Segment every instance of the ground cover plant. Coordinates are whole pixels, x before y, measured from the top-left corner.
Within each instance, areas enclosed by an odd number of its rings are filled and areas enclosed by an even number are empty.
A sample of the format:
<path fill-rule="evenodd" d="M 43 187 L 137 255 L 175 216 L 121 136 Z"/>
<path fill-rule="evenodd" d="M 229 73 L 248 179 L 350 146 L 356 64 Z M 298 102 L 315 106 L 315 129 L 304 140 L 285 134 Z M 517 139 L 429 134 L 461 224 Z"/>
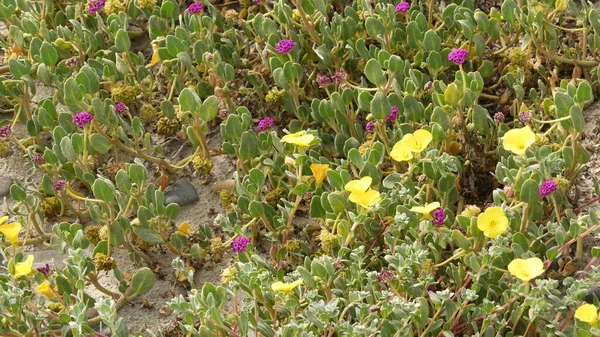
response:
<path fill-rule="evenodd" d="M 595 179 L 580 181 L 592 156 L 583 142 L 587 110 L 600 86 L 600 15 L 591 2 L 568 0 L 441 1 L 243 0 L 238 2 L 153 0 L 28 1 L 0 0 L 0 72 L 0 157 L 22 159 L 42 175 L 37 187 L 17 180 L 11 185 L 0 227 L 3 264 L 0 276 L 0 336 L 285 336 L 598 336 L 600 246 L 595 239 L 600 226 L 594 207 L 600 191 Z M 168 299 L 169 327 L 141 332 L 131 329 L 119 311 L 148 294 L 167 269 L 184 291 Z M 223 211 L 211 223 L 178 216 L 187 205 L 167 192 L 182 177 L 192 177 L 216 188 Z M 235 166 L 229 181 L 215 181 L 215 156 L 233 158 Z M 35 251 L 48 246 L 60 253 L 59 264 L 36 266 Z M 194 276 L 217 272 L 221 281 L 197 283 Z M 579 184 L 592 185 L 595 196 L 580 197 Z M 121 250 L 135 267 L 124 272 Z M 158 264 L 156 253 L 173 260 L 168 266 Z M 112 289 L 98 280 L 107 277 L 115 281 Z M 211 268 L 224 260 L 227 266 L 222 271 Z M 39 99 L 41 86 L 50 92 Z"/>

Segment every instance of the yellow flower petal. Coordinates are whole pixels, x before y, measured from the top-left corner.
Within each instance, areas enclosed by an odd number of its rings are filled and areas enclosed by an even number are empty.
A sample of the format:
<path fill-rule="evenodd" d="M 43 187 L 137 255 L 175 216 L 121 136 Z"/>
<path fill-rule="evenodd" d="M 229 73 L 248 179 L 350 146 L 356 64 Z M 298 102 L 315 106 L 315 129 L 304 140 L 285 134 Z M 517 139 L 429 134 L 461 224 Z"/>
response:
<path fill-rule="evenodd" d="M 37 290 L 36 291 L 49 298 L 56 298 L 56 296 L 52 289 L 50 282 L 47 280 L 46 280 L 43 282 L 35 288 Z"/>
<path fill-rule="evenodd" d="M 351 193 L 349 197 L 350 201 L 359 205 L 366 208 L 369 208 L 381 200 L 380 192 L 371 189 L 365 192 L 356 191 Z"/>
<path fill-rule="evenodd" d="M 408 147 L 406 145 L 403 141 L 400 141 L 395 144 L 390 153 L 390 155 L 395 161 L 400 162 L 412 160 L 413 156 L 411 149 Z"/>
<path fill-rule="evenodd" d="M 325 164 L 319 164 L 315 163 L 310 165 L 310 168 L 316 181 L 318 187 L 319 186 L 323 183 L 323 182 L 326 177 L 326 173 L 329 168 L 329 165 Z"/>
<path fill-rule="evenodd" d="M 509 221 L 501 207 L 489 207 L 483 213 L 479 215 L 477 221 L 477 225 L 478 229 L 482 231 L 486 237 L 493 239 L 505 233 L 509 225 Z"/>
<path fill-rule="evenodd" d="M 367 176 L 357 180 L 353 180 L 347 183 L 344 187 L 346 191 L 351 192 L 366 192 L 370 187 L 372 183 L 372 178 Z"/>
<path fill-rule="evenodd" d="M 291 283 L 285 283 L 280 281 L 276 282 L 271 285 L 271 289 L 274 291 L 290 293 L 292 291 L 297 287 L 303 284 L 303 280 L 298 280 Z"/>
<path fill-rule="evenodd" d="M 289 134 L 284 136 L 281 138 L 281 142 L 288 143 L 298 146 L 302 147 L 306 147 L 310 145 L 315 139 L 315 136 L 311 134 L 304 131 L 300 131 L 293 134 Z"/>
<path fill-rule="evenodd" d="M 428 216 L 432 211 L 440 207 L 441 206 L 439 202 L 434 202 L 428 204 L 424 206 L 416 206 L 410 209 L 410 211 L 424 215 Z"/>
<path fill-rule="evenodd" d="M 509 263 L 508 268 L 509 272 L 514 276 L 526 282 L 531 280 L 544 273 L 545 268 L 543 262 L 539 258 L 535 257 L 534 258 L 524 259 L 516 259 Z"/>
<path fill-rule="evenodd" d="M 178 228 L 177 233 L 182 236 L 188 237 L 191 233 L 193 229 L 192 228 L 187 222 L 183 222 Z"/>
<path fill-rule="evenodd" d="M 4 217 L 0 217 L 0 225 L 7 221 L 9 218 L 8 216 L 2 216 Z"/>
<path fill-rule="evenodd" d="M 585 304 L 578 307 L 578 308 L 575 312 L 575 318 L 583 322 L 594 324 L 597 322 L 598 318 L 598 308 L 592 304 Z"/>
<path fill-rule="evenodd" d="M 22 227 L 20 223 L 12 223 L 0 225 L 0 231 L 13 246 L 16 246 L 19 233 Z M 0 221 L 2 220 L 1 218 Z"/>
<path fill-rule="evenodd" d="M 27 259 L 25 261 L 21 262 L 15 264 L 14 269 L 14 276 L 15 278 L 19 278 L 28 275 L 32 272 L 32 268 L 34 259 L 34 255 L 28 255 Z"/>
<path fill-rule="evenodd" d="M 411 134 L 407 134 L 403 137 L 402 142 L 404 142 L 405 146 L 409 148 L 413 152 L 419 153 L 426 149 L 429 144 L 432 140 L 432 135 L 428 130 L 420 129 Z"/>
<path fill-rule="evenodd" d="M 535 143 L 535 134 L 528 125 L 524 128 L 514 129 L 510 130 L 504 134 L 503 141 L 503 146 L 506 150 L 511 152 L 517 155 L 521 155 L 525 154 L 527 150 L 531 145 Z"/>

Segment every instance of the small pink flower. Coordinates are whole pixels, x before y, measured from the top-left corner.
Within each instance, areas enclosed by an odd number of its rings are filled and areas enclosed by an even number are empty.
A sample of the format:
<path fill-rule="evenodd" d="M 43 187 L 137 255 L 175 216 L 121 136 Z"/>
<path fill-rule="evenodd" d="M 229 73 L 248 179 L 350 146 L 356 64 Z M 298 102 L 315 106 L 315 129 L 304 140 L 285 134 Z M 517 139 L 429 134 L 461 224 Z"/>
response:
<path fill-rule="evenodd" d="M 247 246 L 250 242 L 250 239 L 246 237 L 242 236 L 235 238 L 232 243 L 232 247 L 235 252 L 240 253 L 246 250 Z"/>
<path fill-rule="evenodd" d="M 279 41 L 276 45 L 275 49 L 277 53 L 282 54 L 288 53 L 295 46 L 295 42 L 293 40 L 289 39 L 284 39 Z"/>
<path fill-rule="evenodd" d="M 448 54 L 448 60 L 454 63 L 459 64 L 463 64 L 468 54 L 468 51 L 464 49 L 455 49 Z"/>
<path fill-rule="evenodd" d="M 192 14 L 196 14 L 201 12 L 204 6 L 202 2 L 194 2 L 187 8 L 187 12 Z"/>
<path fill-rule="evenodd" d="M 398 3 L 395 9 L 397 13 L 403 13 L 407 12 L 410 8 L 410 3 L 405 1 L 401 1 L 403 2 Z"/>
<path fill-rule="evenodd" d="M 75 114 L 72 119 L 72 122 L 79 127 L 83 127 L 91 122 L 94 118 L 90 113 L 84 111 Z"/>

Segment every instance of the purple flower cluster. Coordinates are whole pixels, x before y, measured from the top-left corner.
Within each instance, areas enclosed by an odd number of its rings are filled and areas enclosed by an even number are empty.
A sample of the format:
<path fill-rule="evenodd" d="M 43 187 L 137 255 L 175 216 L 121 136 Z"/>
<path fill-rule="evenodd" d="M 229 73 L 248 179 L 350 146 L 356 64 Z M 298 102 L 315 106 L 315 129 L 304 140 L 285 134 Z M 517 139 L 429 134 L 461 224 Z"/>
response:
<path fill-rule="evenodd" d="M 93 115 L 92 115 L 88 112 L 83 111 L 78 113 L 73 116 L 72 121 L 73 123 L 79 127 L 83 127 L 88 124 L 94 119 Z"/>
<path fill-rule="evenodd" d="M 541 198 L 545 198 L 546 197 L 552 193 L 557 189 L 557 184 L 554 180 L 547 179 L 541 184 L 539 188 L 539 192 L 541 196 Z"/>
<path fill-rule="evenodd" d="M 48 276 L 49 275 L 51 271 L 51 266 L 50 268 L 49 264 L 45 264 L 45 266 L 40 267 L 36 268 L 36 270 L 46 276 Z"/>
<path fill-rule="evenodd" d="M 346 73 L 342 70 L 343 71 L 339 71 L 334 74 L 331 79 L 332 79 L 334 83 L 338 84 L 345 80 L 346 78 Z"/>
<path fill-rule="evenodd" d="M 288 53 L 295 45 L 294 41 L 290 39 L 284 39 L 279 41 L 276 45 L 275 49 L 277 53 L 282 54 Z"/>
<path fill-rule="evenodd" d="M 319 86 L 324 87 L 330 84 L 331 83 L 331 79 L 329 76 L 321 74 L 318 74 L 316 78 L 316 80 L 319 85 Z"/>
<path fill-rule="evenodd" d="M 532 117 L 530 109 L 519 114 L 518 118 L 521 122 L 525 123 L 529 121 L 531 118 Z"/>
<path fill-rule="evenodd" d="M 42 165 L 45 161 L 43 156 L 37 153 L 33 155 L 32 158 L 31 157 L 33 163 L 38 166 Z"/>
<path fill-rule="evenodd" d="M 250 239 L 246 237 L 242 236 L 235 238 L 232 243 L 232 247 L 235 252 L 240 253 L 246 250 L 247 246 L 250 242 Z"/>
<path fill-rule="evenodd" d="M 496 112 L 494 115 L 494 119 L 499 122 L 503 122 L 505 119 L 505 115 L 501 112 Z"/>
<path fill-rule="evenodd" d="M 195 14 L 201 12 L 204 6 L 202 2 L 194 2 L 187 8 L 187 12 L 193 14 Z"/>
<path fill-rule="evenodd" d="M 105 4 L 105 0 L 90 0 L 88 3 L 88 10 L 89 14 L 94 15 L 101 9 L 103 8 Z M 68 63 L 67 61 L 67 65 L 69 65 Z"/>
<path fill-rule="evenodd" d="M 391 111 L 391 113 L 386 117 L 386 121 L 392 121 L 396 119 L 399 111 L 399 107 L 397 106 L 392 106 Z"/>
<path fill-rule="evenodd" d="M 254 0 L 252 1 L 256 4 L 259 4 L 263 1 L 261 0 Z"/>
<path fill-rule="evenodd" d="M 448 60 L 454 63 L 459 65 L 463 64 L 468 54 L 468 51 L 464 49 L 458 48 L 460 49 L 455 49 L 451 51 L 448 55 Z"/>
<path fill-rule="evenodd" d="M 515 193 L 515 192 L 511 185 L 506 185 L 503 187 L 503 191 L 505 192 L 507 198 L 513 198 Z"/>
<path fill-rule="evenodd" d="M 392 280 L 393 276 L 394 276 L 392 272 L 388 270 L 382 269 L 379 273 L 377 277 L 379 281 L 383 282 L 387 282 L 391 280 Z"/>
<path fill-rule="evenodd" d="M 445 218 L 444 210 L 441 208 L 435 209 L 432 213 L 433 218 L 432 223 L 439 226 L 443 225 Z"/>
<path fill-rule="evenodd" d="M 115 112 L 117 115 L 121 115 L 127 112 L 128 111 L 128 107 L 122 102 L 120 102 L 116 104 L 115 108 Z"/>
<path fill-rule="evenodd" d="M 4 138 L 8 137 L 11 133 L 12 131 L 11 126 L 12 125 L 8 124 L 1 127 L 0 128 L 0 138 Z"/>
<path fill-rule="evenodd" d="M 77 65 L 77 59 L 74 57 L 70 57 L 72 58 L 67 59 L 65 63 L 67 67 L 73 67 Z"/>
<path fill-rule="evenodd" d="M 68 183 L 66 180 L 58 180 L 54 183 L 53 188 L 53 190 L 56 191 L 60 191 L 66 188 L 66 187 Z"/>
<path fill-rule="evenodd" d="M 274 124 L 275 121 L 274 118 L 270 117 L 265 117 L 259 121 L 258 126 L 259 131 L 265 131 L 271 129 L 271 128 Z"/>
<path fill-rule="evenodd" d="M 365 129 L 365 130 L 369 132 L 373 130 L 375 126 L 375 122 L 374 121 L 370 121 L 366 124 Z"/>
<path fill-rule="evenodd" d="M 403 13 L 407 12 L 410 8 L 410 3 L 405 1 L 401 1 L 403 2 L 398 3 L 395 9 L 397 13 Z"/>

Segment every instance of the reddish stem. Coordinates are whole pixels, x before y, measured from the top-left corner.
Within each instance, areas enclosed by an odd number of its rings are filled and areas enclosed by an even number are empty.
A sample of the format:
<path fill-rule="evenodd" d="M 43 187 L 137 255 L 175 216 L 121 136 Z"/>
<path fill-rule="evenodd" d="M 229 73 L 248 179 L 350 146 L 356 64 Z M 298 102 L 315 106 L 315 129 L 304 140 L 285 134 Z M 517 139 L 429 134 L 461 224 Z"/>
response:
<path fill-rule="evenodd" d="M 582 271 L 582 272 L 579 277 L 581 279 L 583 279 L 585 275 L 585 272 L 590 269 L 592 265 L 596 262 L 597 258 L 598 257 L 592 257 L 592 258 L 585 267 Z"/>

